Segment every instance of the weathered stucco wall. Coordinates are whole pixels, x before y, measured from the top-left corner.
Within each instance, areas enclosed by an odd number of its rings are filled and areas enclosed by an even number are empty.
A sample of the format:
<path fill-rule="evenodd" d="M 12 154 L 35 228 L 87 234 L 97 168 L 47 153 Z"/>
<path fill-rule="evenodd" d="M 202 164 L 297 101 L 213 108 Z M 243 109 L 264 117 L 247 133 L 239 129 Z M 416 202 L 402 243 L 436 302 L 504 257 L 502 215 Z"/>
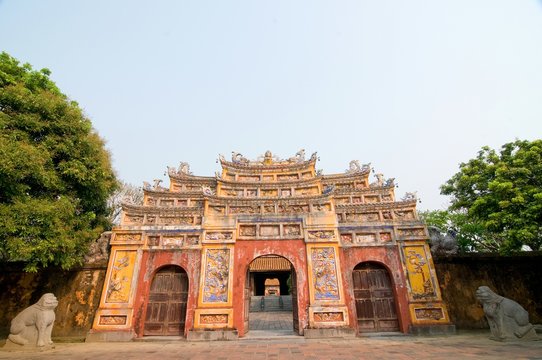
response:
<path fill-rule="evenodd" d="M 482 254 L 473 254 L 461 256 L 433 257 L 444 300 L 448 306 L 449 314 L 452 322 L 460 329 L 489 328 L 481 306 L 475 297 L 475 292 L 478 287 L 484 285 L 488 286 L 499 295 L 512 299 L 524 307 L 529 313 L 531 323 L 542 324 L 542 253 L 526 253 L 515 256 L 502 256 Z"/>
<path fill-rule="evenodd" d="M 53 329 L 52 337 L 84 337 L 92 325 L 95 313 L 98 306 L 103 286 L 106 270 L 105 264 L 68 271 L 52 268 L 33 273 L 26 273 L 22 271 L 23 265 L 11 263 L 0 265 L 0 305 L 0 338 L 4 339 L 8 335 L 11 321 L 20 311 L 37 302 L 44 293 L 52 292 L 57 298 L 59 303 L 55 311 L 56 319 Z"/>

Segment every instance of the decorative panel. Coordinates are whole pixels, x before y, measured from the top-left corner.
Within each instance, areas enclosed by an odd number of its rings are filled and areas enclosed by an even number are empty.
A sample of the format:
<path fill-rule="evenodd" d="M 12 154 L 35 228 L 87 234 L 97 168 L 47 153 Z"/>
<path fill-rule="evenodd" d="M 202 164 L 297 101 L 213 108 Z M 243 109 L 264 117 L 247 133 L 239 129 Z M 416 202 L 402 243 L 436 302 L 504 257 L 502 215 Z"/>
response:
<path fill-rule="evenodd" d="M 140 243 L 142 240 L 142 234 L 140 233 L 115 233 L 113 240 L 111 241 L 112 243 L 121 244 L 129 244 Z"/>
<path fill-rule="evenodd" d="M 335 247 L 314 247 L 310 249 L 310 254 L 312 265 L 312 272 L 314 292 L 314 300 L 340 300 L 339 286 L 337 276 Z"/>
<path fill-rule="evenodd" d="M 380 241 L 383 242 L 391 242 L 392 240 L 392 236 L 390 232 L 381 232 L 380 235 Z"/>
<path fill-rule="evenodd" d="M 125 315 L 100 315 L 99 325 L 126 325 L 127 321 L 127 316 Z"/>
<path fill-rule="evenodd" d="M 356 234 L 355 241 L 358 244 L 371 244 L 376 242 L 376 235 L 372 233 L 359 233 L 361 234 Z"/>
<path fill-rule="evenodd" d="M 134 250 L 118 250 L 114 252 L 114 258 L 111 267 L 111 271 L 108 283 L 105 301 L 107 303 L 128 303 L 132 284 L 132 278 L 137 252 Z"/>
<path fill-rule="evenodd" d="M 407 273 L 410 286 L 410 295 L 413 300 L 424 300 L 437 298 L 437 296 L 426 252 L 426 247 L 423 245 L 415 245 L 413 246 L 407 246 L 403 247 L 403 252 L 405 259 L 405 264 L 407 269 Z"/>
<path fill-rule="evenodd" d="M 308 231 L 308 239 L 313 240 L 327 241 L 334 240 L 335 238 L 335 232 L 332 230 L 319 230 L 317 231 Z"/>
<path fill-rule="evenodd" d="M 301 230 L 299 225 L 284 225 L 283 228 L 283 236 L 287 237 L 296 236 L 300 236 L 301 234 Z"/>
<path fill-rule="evenodd" d="M 242 237 L 252 237 L 256 236 L 256 226 L 254 225 L 240 225 L 239 230 L 239 236 Z"/>
<path fill-rule="evenodd" d="M 230 249 L 206 249 L 205 254 L 203 297 L 202 301 L 205 303 L 228 303 L 229 270 L 230 262 Z"/>

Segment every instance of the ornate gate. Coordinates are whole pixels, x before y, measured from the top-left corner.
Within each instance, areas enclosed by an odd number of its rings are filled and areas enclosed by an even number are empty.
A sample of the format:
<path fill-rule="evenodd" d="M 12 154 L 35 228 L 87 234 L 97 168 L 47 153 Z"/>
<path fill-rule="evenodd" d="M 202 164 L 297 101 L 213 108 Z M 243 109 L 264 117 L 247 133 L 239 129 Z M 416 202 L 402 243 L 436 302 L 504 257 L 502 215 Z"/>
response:
<path fill-rule="evenodd" d="M 380 265 L 373 263 L 361 263 L 354 269 L 353 274 L 354 291 L 356 307 L 358 326 L 360 332 L 399 331 L 399 324 L 396 309 L 393 289 L 388 271 Z"/>
<path fill-rule="evenodd" d="M 144 330 L 144 335 L 183 335 L 185 326 L 186 310 L 188 291 L 188 281 L 187 274 L 180 267 L 174 266 L 168 266 L 158 271 L 154 277 L 151 286 L 148 300 Z"/>

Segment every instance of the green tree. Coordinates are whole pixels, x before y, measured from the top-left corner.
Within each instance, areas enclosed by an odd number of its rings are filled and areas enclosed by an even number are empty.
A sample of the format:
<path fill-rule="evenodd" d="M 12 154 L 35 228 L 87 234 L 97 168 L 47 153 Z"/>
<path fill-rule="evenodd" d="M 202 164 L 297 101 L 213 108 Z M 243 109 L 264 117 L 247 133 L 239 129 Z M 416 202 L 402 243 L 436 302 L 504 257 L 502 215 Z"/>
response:
<path fill-rule="evenodd" d="M 451 202 L 450 211 L 456 211 L 465 215 L 470 222 L 483 229 L 486 242 L 503 253 L 508 253 L 521 250 L 525 245 L 532 250 L 540 250 L 542 246 L 542 140 L 527 141 L 522 139 L 503 145 L 500 153 L 488 147 L 483 147 L 476 158 L 460 164 L 460 171 L 454 175 L 441 188 L 441 194 L 451 195 Z"/>
<path fill-rule="evenodd" d="M 84 115 L 77 103 L 67 98 L 49 78 L 50 70 L 35 71 L 29 64 L 22 64 L 3 51 L 0 55 L 0 259 L 4 261 L 25 261 L 27 271 L 35 271 L 39 268 L 52 264 L 67 268 L 79 263 L 90 242 L 98 237 L 99 233 L 109 226 L 107 198 L 117 188 L 117 181 L 111 166 L 109 153 L 105 150 L 103 141 L 93 129 L 90 121 Z"/>

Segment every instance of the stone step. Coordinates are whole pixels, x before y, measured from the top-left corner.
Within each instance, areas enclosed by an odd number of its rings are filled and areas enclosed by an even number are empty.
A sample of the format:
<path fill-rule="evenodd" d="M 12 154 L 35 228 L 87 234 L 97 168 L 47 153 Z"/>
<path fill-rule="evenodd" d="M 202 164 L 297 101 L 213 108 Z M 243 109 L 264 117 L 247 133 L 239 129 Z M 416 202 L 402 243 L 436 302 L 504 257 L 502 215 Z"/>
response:
<path fill-rule="evenodd" d="M 292 300 L 291 295 L 279 296 L 272 295 L 270 296 L 252 296 L 251 298 L 249 312 L 271 311 L 292 311 Z"/>

